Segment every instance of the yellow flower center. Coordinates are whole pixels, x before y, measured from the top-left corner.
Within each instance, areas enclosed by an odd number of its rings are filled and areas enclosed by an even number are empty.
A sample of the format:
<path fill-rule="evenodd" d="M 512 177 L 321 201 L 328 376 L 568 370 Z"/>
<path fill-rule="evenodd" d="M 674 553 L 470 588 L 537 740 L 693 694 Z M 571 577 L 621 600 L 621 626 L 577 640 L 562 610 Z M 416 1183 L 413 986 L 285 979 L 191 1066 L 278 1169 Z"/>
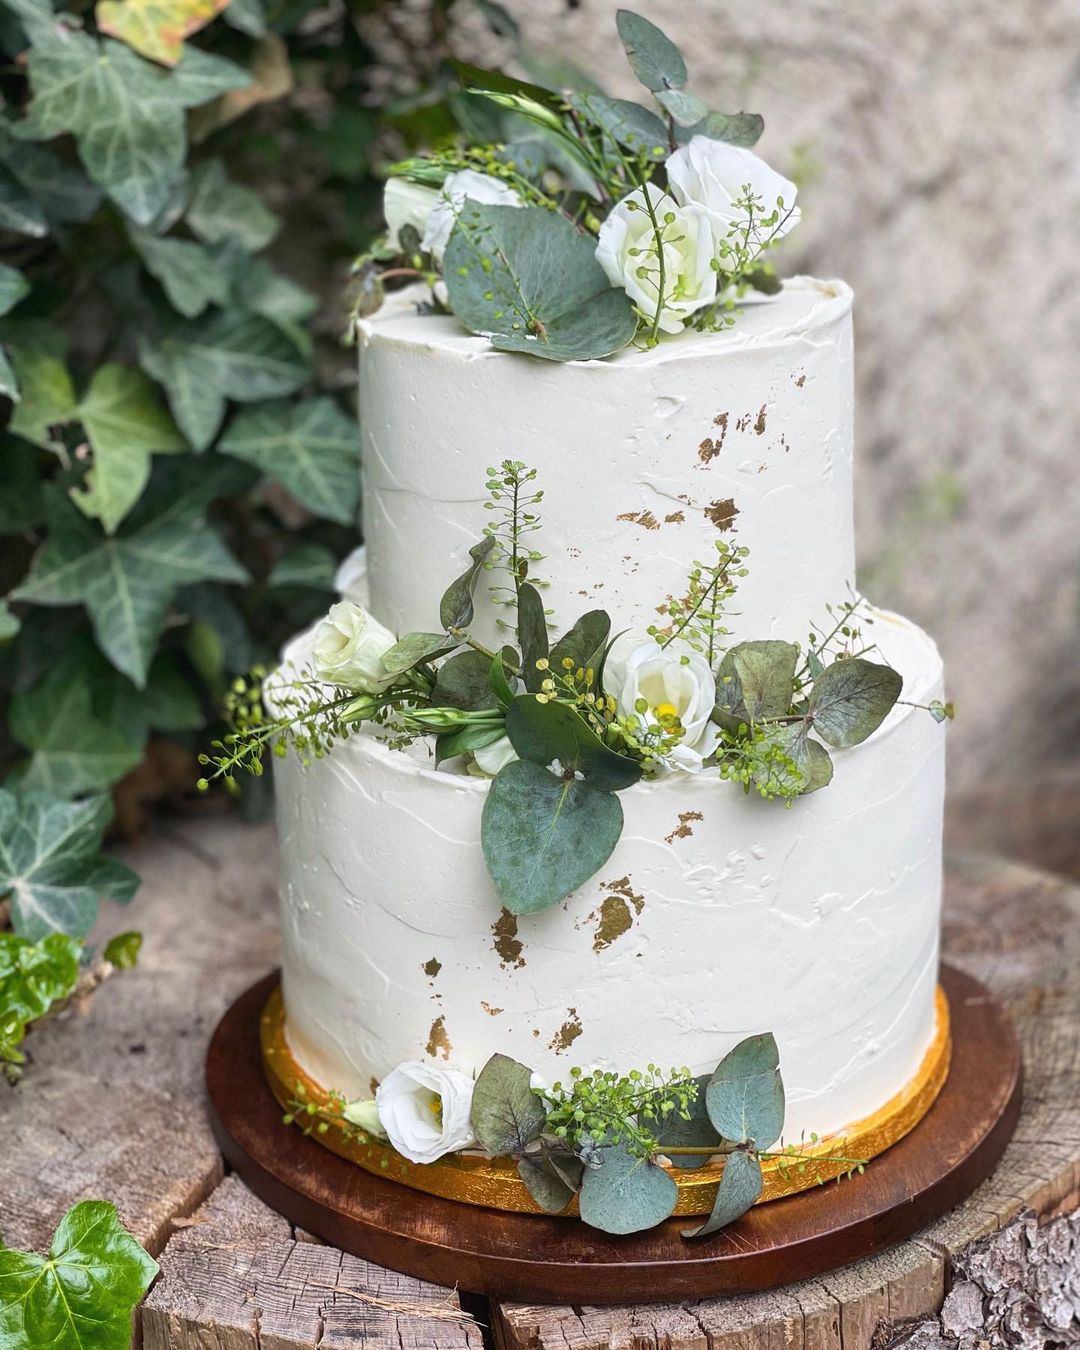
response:
<path fill-rule="evenodd" d="M 443 1104 L 440 1096 L 433 1093 L 430 1100 L 427 1104 L 429 1110 L 440 1126 L 442 1125 Z"/>
<path fill-rule="evenodd" d="M 663 702 L 656 706 L 654 710 L 658 720 L 669 719 L 674 719 L 678 716 L 677 708 L 671 702 Z"/>

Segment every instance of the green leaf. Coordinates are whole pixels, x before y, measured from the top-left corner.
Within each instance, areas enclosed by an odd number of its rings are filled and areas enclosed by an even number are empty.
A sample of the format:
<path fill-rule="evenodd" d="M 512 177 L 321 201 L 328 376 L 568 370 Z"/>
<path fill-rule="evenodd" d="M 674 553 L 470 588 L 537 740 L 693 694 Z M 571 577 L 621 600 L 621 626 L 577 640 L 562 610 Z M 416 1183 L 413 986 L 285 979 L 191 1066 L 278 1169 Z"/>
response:
<path fill-rule="evenodd" d="M 17 269 L 4 264 L 0 264 L 0 315 L 5 315 L 30 291 L 30 284 L 26 277 Z"/>
<path fill-rule="evenodd" d="M 547 658 L 549 650 L 546 618 L 542 601 L 537 590 L 530 583 L 522 583 L 517 590 L 517 634 L 522 653 L 522 675 L 527 689 L 534 693 L 538 691 L 547 675 L 546 671 L 537 668 L 537 662 Z"/>
<path fill-rule="evenodd" d="M 44 791 L 57 798 L 69 798 L 111 786 L 140 761 L 145 743 L 145 726 L 138 721 L 100 720 L 92 712 L 90 688 L 82 671 L 72 679 L 66 671 L 58 671 L 29 690 L 14 696 L 9 709 L 10 731 L 14 740 L 32 753 L 29 761 L 18 769 L 19 788 Z"/>
<path fill-rule="evenodd" d="M 802 796 L 828 785 L 833 775 L 833 763 L 828 751 L 820 743 L 809 736 L 805 719 L 794 723 L 772 728 L 768 733 L 768 741 L 777 746 L 794 762 L 799 776 L 798 791 Z"/>
<path fill-rule="evenodd" d="M 26 65 L 33 95 L 28 116 L 11 127 L 14 134 L 24 139 L 47 140 L 66 133 L 74 134 L 85 170 L 133 221 L 148 226 L 165 206 L 172 188 L 182 172 L 186 147 L 184 111 L 232 88 L 241 88 L 250 82 L 247 74 L 231 63 L 190 48 L 173 72 L 148 63 L 118 41 L 99 42 L 85 33 L 58 28 L 39 34 L 29 52 Z"/>
<path fill-rule="evenodd" d="M 773 640 L 741 642 L 726 653 L 718 669 L 716 680 L 717 695 L 716 720 L 729 730 L 736 731 L 738 726 L 786 716 L 791 708 L 799 649 L 796 644 Z"/>
<path fill-rule="evenodd" d="M 595 240 L 577 231 L 567 218 L 538 207 L 482 206 L 467 200 L 459 215 L 447 246 L 443 269 L 453 312 L 469 330 L 488 336 L 495 347 L 558 361 L 593 359 L 606 356 L 626 345 L 635 334 L 638 320 L 624 290 L 612 287 L 595 256 Z"/>
<path fill-rule="evenodd" d="M 593 610 L 581 616 L 565 634 L 555 643 L 549 654 L 550 669 L 558 674 L 563 670 L 562 662 L 567 659 L 573 661 L 575 669 L 592 669 L 596 672 L 598 662 L 610 634 L 611 620 L 604 610 Z"/>
<path fill-rule="evenodd" d="M 264 258 L 241 254 L 231 259 L 232 291 L 235 303 L 253 313 L 261 315 L 288 330 L 304 324 L 319 308 L 319 300 L 317 296 L 288 277 L 278 272 Z"/>
<path fill-rule="evenodd" d="M 415 632 L 405 635 L 382 656 L 383 666 L 388 675 L 394 676 L 405 672 L 420 664 L 435 660 L 454 651 L 461 645 L 460 640 L 449 637 L 444 633 Z"/>
<path fill-rule="evenodd" d="M 645 87 L 653 92 L 668 89 L 680 89 L 687 83 L 687 70 L 684 59 L 678 49 L 659 28 L 643 17 L 623 8 L 617 12 L 617 25 L 619 36 L 634 74 Z"/>
<path fill-rule="evenodd" d="M 99 0 L 94 11 L 99 31 L 119 39 L 143 56 L 168 66 L 175 66 L 183 55 L 185 38 L 203 28 L 228 4 L 229 0 Z"/>
<path fill-rule="evenodd" d="M 504 736 L 505 732 L 502 723 L 469 723 L 454 731 L 439 735 L 435 744 L 435 758 L 437 766 L 446 760 L 490 745 Z"/>
<path fill-rule="evenodd" d="M 591 1226 L 612 1234 L 626 1234 L 654 1227 L 673 1213 L 678 1196 L 676 1183 L 666 1171 L 645 1159 L 633 1155 L 623 1145 L 603 1146 L 599 1151 L 600 1166 L 586 1168 L 583 1173 L 579 1201 L 581 1220 Z"/>
<path fill-rule="evenodd" d="M 681 1147 L 702 1144 L 710 1146 L 701 1155 L 669 1155 L 672 1167 L 692 1169 L 705 1166 L 713 1155 L 722 1149 L 724 1141 L 714 1128 L 709 1118 L 706 1102 L 706 1093 L 710 1078 L 709 1074 L 696 1078 L 698 1096 L 688 1104 L 689 1120 L 685 1120 L 675 1111 L 663 1117 L 660 1134 L 658 1152 L 665 1153 L 666 1147 Z"/>
<path fill-rule="evenodd" d="M 250 37 L 257 38 L 263 36 L 267 30 L 265 8 L 261 0 L 230 0 L 223 14 L 226 23 Z"/>
<path fill-rule="evenodd" d="M 669 152 L 667 131 L 662 121 L 651 111 L 635 103 L 594 93 L 578 94 L 571 93 L 567 97 L 568 104 L 582 116 L 594 124 L 619 145 L 658 161 L 666 158 Z"/>
<path fill-rule="evenodd" d="M 707 105 L 697 96 L 680 89 L 666 89 L 655 92 L 655 97 L 670 115 L 677 125 L 684 127 L 694 126 L 701 122 L 708 114 Z"/>
<path fill-rule="evenodd" d="M 169 654 L 160 651 L 151 665 L 145 690 L 140 699 L 138 694 L 122 676 L 115 675 L 116 684 L 124 686 L 119 696 L 122 716 L 124 707 L 132 708 L 131 717 L 135 717 L 139 709 L 147 725 L 157 731 L 175 733 L 201 729 L 207 722 L 196 686 Z"/>
<path fill-rule="evenodd" d="M 82 949 L 81 941 L 65 933 L 51 933 L 36 943 L 10 932 L 0 932 L 0 1019 L 14 1013 L 24 1025 L 43 1016 L 53 1004 L 68 996 L 76 983 Z"/>
<path fill-rule="evenodd" d="M 158 500 L 141 508 L 115 537 L 105 536 L 81 517 L 61 493 L 49 492 L 47 542 L 34 557 L 29 574 L 12 597 L 41 605 L 85 605 L 99 646 L 117 668 L 142 688 L 167 610 L 179 586 L 203 580 L 244 581 L 247 576 L 205 520 L 205 505 L 229 482 L 226 476 L 207 467 L 201 479 L 172 493 L 162 509 Z"/>
<path fill-rule="evenodd" d="M 494 653 L 489 669 L 489 684 L 499 703 L 503 708 L 508 708 L 516 696 L 507 679 L 506 672 L 508 665 L 508 652 L 512 649 L 504 648 L 499 652 Z M 516 661 L 509 664 L 513 666 L 517 665 Z"/>
<path fill-rule="evenodd" d="M 560 902 L 597 872 L 611 855 L 621 834 L 623 821 L 622 805 L 613 793 L 597 791 L 578 781 L 558 778 L 538 765 L 521 759 L 503 767 L 491 784 L 482 813 L 481 840 L 489 874 L 504 904 L 514 914 L 533 913 Z"/>
<path fill-rule="evenodd" d="M 173 308 L 188 318 L 196 318 L 210 304 L 225 305 L 230 293 L 230 280 L 228 272 L 209 250 L 190 240 L 158 237 L 145 231 L 133 231 L 132 238 L 148 272 L 160 282 Z"/>
<path fill-rule="evenodd" d="M 50 1346 L 75 1350 L 128 1350 L 132 1336 L 132 1313 L 158 1273 L 158 1265 L 120 1224 L 115 1205 L 90 1199 L 77 1204 L 64 1216 L 54 1233 L 47 1257 L 0 1247 L 0 1345 L 16 1350 Z"/>
<path fill-rule="evenodd" d="M 115 935 L 107 941 L 102 953 L 103 958 L 119 969 L 130 969 L 136 965 L 142 944 L 142 935 L 137 932 L 129 931 Z"/>
<path fill-rule="evenodd" d="M 8 643 L 17 635 L 21 628 L 21 622 L 19 618 L 10 608 L 6 600 L 0 599 L 0 645 Z"/>
<path fill-rule="evenodd" d="M 640 763 L 609 749 L 572 706 L 555 701 L 540 702 L 533 694 L 514 697 L 508 712 L 506 730 L 520 758 L 545 768 L 555 760 L 559 761 L 564 772 L 581 772 L 585 785 L 602 792 L 623 790 L 640 780 L 642 770 Z"/>
<path fill-rule="evenodd" d="M 280 226 L 280 221 L 263 203 L 257 194 L 249 189 L 228 181 L 222 161 L 215 159 L 201 163 L 192 172 L 185 219 L 192 231 L 204 244 L 216 244 L 234 241 L 248 253 L 258 252 L 272 241 Z"/>
<path fill-rule="evenodd" d="M 219 451 L 252 464 L 286 488 L 301 503 L 319 516 L 345 524 L 355 524 L 359 483 L 357 424 L 341 410 L 335 399 L 322 395 L 297 404 L 271 403 L 240 413 L 228 428 L 218 444 Z"/>
<path fill-rule="evenodd" d="M 571 1150 L 544 1139 L 539 1148 L 527 1150 L 518 1160 L 518 1173 L 533 1198 L 545 1212 L 554 1214 L 564 1211 L 580 1187 L 584 1165 Z"/>
<path fill-rule="evenodd" d="M 333 552 L 325 546 L 309 541 L 300 541 L 289 548 L 277 562 L 267 578 L 267 583 L 272 586 L 303 586 L 333 591 L 337 567 L 337 561 Z"/>
<path fill-rule="evenodd" d="M 92 377 L 89 388 L 73 414 L 82 424 L 93 452 L 93 463 L 82 490 L 72 490 L 72 499 L 84 514 L 99 518 L 106 533 L 112 534 L 141 495 L 150 474 L 151 456 L 155 453 L 174 453 L 188 449 L 186 443 L 160 400 L 152 383 L 139 370 L 111 363 L 100 367 Z"/>
<path fill-rule="evenodd" d="M 48 234 L 49 226 L 43 210 L 38 203 L 4 164 L 0 163 L 0 228 L 32 238 L 42 238 Z"/>
<path fill-rule="evenodd" d="M 465 629 L 472 623 L 474 614 L 473 593 L 478 574 L 490 555 L 495 543 L 494 536 L 487 536 L 472 546 L 469 551 L 471 562 L 466 571 L 453 581 L 442 596 L 440 604 L 440 620 L 445 630 Z"/>
<path fill-rule="evenodd" d="M 12 402 L 17 404 L 20 398 L 17 377 L 6 352 L 0 346 L 0 395 L 9 398 Z"/>
<path fill-rule="evenodd" d="M 683 1237 L 690 1238 L 707 1236 L 730 1224 L 749 1210 L 761 1194 L 763 1187 L 763 1178 L 759 1159 L 754 1151 L 739 1150 L 729 1155 L 726 1160 L 712 1211 L 705 1223 L 695 1229 L 683 1230 Z"/>
<path fill-rule="evenodd" d="M 463 89 L 514 95 L 531 100 L 553 111 L 559 111 L 560 96 L 540 85 L 522 80 L 503 71 L 483 68 L 452 58 L 449 63 L 460 80 Z"/>
<path fill-rule="evenodd" d="M 487 656 L 474 650 L 467 650 L 451 657 L 438 667 L 432 698 L 433 705 L 454 707 L 469 711 L 475 711 L 499 706 L 497 697 L 491 689 L 489 679 L 491 662 Z"/>
<path fill-rule="evenodd" d="M 760 115 L 747 113 L 725 114 L 711 110 L 698 122 L 688 127 L 678 126 L 677 137 L 679 144 L 685 144 L 696 135 L 701 135 L 748 149 L 757 143 L 764 131 L 764 120 Z"/>
<path fill-rule="evenodd" d="M 176 326 L 156 343 L 144 342 L 140 349 L 140 363 L 151 377 L 163 384 L 175 419 L 195 450 L 202 451 L 211 443 L 223 420 L 227 399 L 246 402 L 282 397 L 299 389 L 308 379 L 308 364 L 292 340 L 272 321 L 237 310 L 212 313 Z M 316 415 L 323 435 L 330 431 L 336 442 L 341 433 L 322 412 Z M 270 456 L 282 453 L 271 445 Z"/>
<path fill-rule="evenodd" d="M 56 451 L 56 440 L 50 434 L 52 428 L 66 424 L 74 414 L 77 402 L 73 383 L 64 362 L 51 352 L 40 346 L 19 344 L 11 347 L 11 357 L 21 397 L 9 420 L 9 430 L 43 448 Z"/>
<path fill-rule="evenodd" d="M 497 1052 L 487 1062 L 476 1079 L 472 1100 L 471 1121 L 474 1133 L 481 1148 L 496 1157 L 519 1155 L 529 1143 L 538 1138 L 546 1124 L 547 1113 L 541 1100 L 531 1089 L 532 1072 L 529 1067 Z"/>
<path fill-rule="evenodd" d="M 10 893 L 13 927 L 17 933 L 35 942 L 56 931 L 81 936 L 90 930 L 96 917 L 100 895 L 123 902 L 130 898 L 139 884 L 137 877 L 119 862 L 98 857 L 102 833 L 112 814 L 111 802 L 104 796 L 86 798 L 73 804 L 35 793 L 16 795 L 0 787 L 0 894 Z"/>
<path fill-rule="evenodd" d="M 11 124 L 0 121 L 0 222 L 4 220 L 5 182 L 24 194 L 33 209 L 35 224 L 39 219 L 44 227 L 39 230 L 22 228 L 19 233 L 44 234 L 51 223 L 59 225 L 85 222 L 94 214 L 101 202 L 102 194 L 77 165 L 70 162 L 48 147 L 16 139 L 11 133 Z"/>
<path fill-rule="evenodd" d="M 785 1111 L 785 1098 L 776 1043 L 770 1032 L 744 1039 L 725 1056 L 713 1074 L 706 1091 L 707 1112 L 714 1127 L 724 1138 L 738 1144 L 752 1143 L 758 1150 L 768 1150 L 781 1136 Z"/>
<path fill-rule="evenodd" d="M 857 658 L 844 658 L 834 662 L 815 679 L 808 703 L 807 723 L 830 745 L 847 748 L 865 741 L 881 724 L 896 702 L 902 689 L 902 678 L 893 668 Z"/>

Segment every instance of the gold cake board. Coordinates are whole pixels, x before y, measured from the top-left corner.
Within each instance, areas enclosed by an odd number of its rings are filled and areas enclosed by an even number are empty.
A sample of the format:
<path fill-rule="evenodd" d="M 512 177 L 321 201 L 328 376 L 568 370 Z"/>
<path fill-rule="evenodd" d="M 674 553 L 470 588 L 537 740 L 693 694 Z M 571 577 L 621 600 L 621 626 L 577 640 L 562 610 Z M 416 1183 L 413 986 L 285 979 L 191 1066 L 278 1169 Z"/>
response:
<path fill-rule="evenodd" d="M 293 1111 L 298 1100 L 315 1106 L 318 1128 L 309 1135 L 325 1148 L 369 1172 L 433 1196 L 516 1213 L 543 1214 L 519 1176 L 514 1161 L 475 1154 L 451 1154 L 431 1164 L 413 1164 L 386 1143 L 358 1133 L 334 1112 L 330 1091 L 307 1074 L 294 1057 L 287 1042 L 285 1006 L 277 984 L 262 1010 L 259 1029 L 262 1064 L 271 1090 L 284 1111 Z M 871 1161 L 911 1132 L 930 1110 L 947 1079 L 952 1053 L 949 1001 L 940 985 L 935 1000 L 936 1021 L 933 1038 L 914 1077 L 880 1109 L 840 1131 L 811 1142 L 801 1141 L 792 1154 L 763 1160 L 764 1188 L 758 1205 L 799 1193 L 851 1171 L 854 1161 Z M 711 1211 L 724 1164 L 719 1157 L 700 1168 L 668 1168 L 679 1189 L 675 1215 L 704 1215 Z M 576 1217 L 576 1198 L 563 1216 Z"/>

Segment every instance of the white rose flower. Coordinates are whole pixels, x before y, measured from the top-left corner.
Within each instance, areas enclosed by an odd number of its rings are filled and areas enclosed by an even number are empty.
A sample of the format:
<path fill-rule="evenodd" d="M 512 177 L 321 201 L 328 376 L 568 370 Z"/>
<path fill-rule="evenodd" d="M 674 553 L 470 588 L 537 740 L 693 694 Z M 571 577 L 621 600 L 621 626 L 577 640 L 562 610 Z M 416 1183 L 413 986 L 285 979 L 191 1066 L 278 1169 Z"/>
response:
<path fill-rule="evenodd" d="M 476 1142 L 471 1125 L 471 1108 L 474 1084 L 472 1078 L 462 1072 L 416 1061 L 400 1064 L 379 1085 L 375 1099 L 381 1124 L 394 1148 L 413 1163 L 432 1163 L 447 1153 L 474 1146 Z"/>
<path fill-rule="evenodd" d="M 342 1115 L 345 1120 L 374 1137 L 386 1139 L 387 1135 L 380 1122 L 377 1104 L 374 1099 L 359 1099 L 345 1105 L 342 1109 Z"/>
<path fill-rule="evenodd" d="M 732 227 L 746 224 L 746 212 L 734 204 L 746 196 L 746 188 L 761 201 L 766 216 L 777 210 L 778 198 L 783 200 L 779 223 L 764 232 L 775 240 L 783 237 L 799 223 L 802 214 L 796 205 L 797 187 L 749 150 L 703 136 L 694 136 L 687 145 L 674 152 L 666 161 L 669 190 L 683 207 L 691 205 L 704 209 L 711 223 L 717 249 L 730 235 Z M 719 257 L 720 265 L 725 266 L 725 258 Z"/>
<path fill-rule="evenodd" d="M 605 680 L 607 692 L 616 697 L 620 717 L 637 717 L 643 729 L 676 718 L 684 730 L 681 740 L 665 757 L 664 762 L 669 768 L 699 773 L 705 760 L 715 749 L 719 740 L 719 730 L 710 720 L 716 701 L 715 677 L 706 659 L 698 653 L 679 654 L 650 642 L 632 650 L 623 662 L 610 661 Z M 642 714 L 636 706 L 643 699 L 649 710 Z"/>
<path fill-rule="evenodd" d="M 395 636 L 378 622 L 361 606 L 349 600 L 342 600 L 333 606 L 315 630 L 313 651 L 315 674 L 322 680 L 364 693 L 379 693 L 388 685 L 389 679 L 381 658 L 396 642 Z"/>
<path fill-rule="evenodd" d="M 716 247 L 708 214 L 702 207 L 693 204 L 683 205 L 655 188 L 647 186 L 634 191 L 618 202 L 600 228 L 596 256 L 613 286 L 623 287 L 642 316 L 651 322 L 656 314 L 659 292 L 660 257 L 664 264 L 663 301 L 658 326 L 667 333 L 679 333 L 689 315 L 715 301 L 717 293 L 717 273 L 712 264 Z M 662 253 L 657 246 L 656 233 L 647 207 L 651 203 L 663 236 Z"/>
<path fill-rule="evenodd" d="M 422 249 L 431 254 L 437 264 L 441 265 L 447 244 L 458 214 L 467 199 L 485 205 L 501 205 L 521 207 L 523 203 L 517 192 L 495 177 L 472 170 L 461 170 L 448 176 L 437 194 L 426 223 L 421 242 Z"/>
<path fill-rule="evenodd" d="M 476 766 L 483 774 L 494 776 L 507 764 L 519 758 L 508 736 L 504 735 L 487 746 L 473 751 L 473 759 Z"/>
<path fill-rule="evenodd" d="M 408 226 L 413 227 L 419 236 L 423 236 L 432 210 L 438 198 L 438 190 L 397 177 L 392 177 L 387 181 L 384 191 L 383 208 L 387 229 L 388 241 L 393 248 L 401 248 L 401 230 Z"/>

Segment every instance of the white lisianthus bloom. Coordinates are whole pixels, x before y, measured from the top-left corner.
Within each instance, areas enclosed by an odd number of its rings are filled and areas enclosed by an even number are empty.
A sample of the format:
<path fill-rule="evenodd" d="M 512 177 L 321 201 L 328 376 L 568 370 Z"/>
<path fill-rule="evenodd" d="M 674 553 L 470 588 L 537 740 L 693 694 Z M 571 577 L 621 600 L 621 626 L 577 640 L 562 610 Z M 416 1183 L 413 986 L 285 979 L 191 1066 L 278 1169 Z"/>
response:
<path fill-rule="evenodd" d="M 719 730 L 710 720 L 716 701 L 715 677 L 706 659 L 698 653 L 680 654 L 650 642 L 632 650 L 623 662 L 611 661 L 605 676 L 606 691 L 616 698 L 620 717 L 637 719 L 643 731 L 655 726 L 672 726 L 676 720 L 683 730 L 681 740 L 662 759 L 668 768 L 699 773 L 705 760 L 715 749 L 719 740 Z M 648 711 L 639 711 L 638 702 L 644 702 Z"/>
<path fill-rule="evenodd" d="M 472 1078 L 462 1072 L 417 1061 L 409 1061 L 398 1066 L 379 1084 L 375 1098 L 380 1122 L 394 1148 L 413 1163 L 432 1163 L 447 1153 L 471 1147 L 476 1143 L 471 1124 L 471 1107 L 474 1084 Z"/>
<path fill-rule="evenodd" d="M 408 226 L 413 227 L 422 239 L 431 213 L 438 199 L 438 189 L 411 182 L 403 178 L 392 177 L 387 181 L 384 191 L 383 208 L 389 245 L 401 249 L 401 230 Z"/>
<path fill-rule="evenodd" d="M 387 687 L 389 680 L 381 659 L 397 640 L 391 632 L 380 624 L 361 606 L 349 600 L 342 600 L 333 606 L 317 627 L 314 634 L 313 657 L 315 672 L 319 679 L 364 693 L 376 694 Z"/>
<path fill-rule="evenodd" d="M 623 287 L 644 319 L 651 322 L 656 315 L 660 284 L 660 260 L 663 260 L 663 300 L 658 326 L 667 333 L 678 333 L 691 314 L 715 301 L 717 293 L 717 274 L 713 264 L 715 248 L 712 228 L 706 210 L 694 204 L 681 205 L 674 198 L 646 184 L 618 202 L 600 228 L 596 256 L 613 286 Z M 651 205 L 662 235 L 662 249 L 658 248 L 656 233 L 647 205 Z"/>
<path fill-rule="evenodd" d="M 764 217 L 779 209 L 779 222 L 774 226 L 764 228 L 755 253 L 768 237 L 778 241 L 800 222 L 801 214 L 796 204 L 797 187 L 750 150 L 700 135 L 670 155 L 665 164 L 670 192 L 683 207 L 694 205 L 706 211 L 711 224 L 720 266 L 730 270 L 735 260 L 721 256 L 720 245 L 731 237 L 733 227 L 740 232 L 748 220 L 745 208 L 736 206 L 736 202 L 746 197 L 747 191 L 759 201 Z"/>
<path fill-rule="evenodd" d="M 487 746 L 472 751 L 474 764 L 483 774 L 494 776 L 507 764 L 519 758 L 508 736 L 504 735 Z"/>
<path fill-rule="evenodd" d="M 436 263 L 441 265 L 447 244 L 458 214 L 466 201 L 470 200 L 485 205 L 502 205 L 520 207 L 523 203 L 516 191 L 495 177 L 473 170 L 462 170 L 449 175 L 436 195 L 421 240 L 422 249 L 431 254 Z"/>
<path fill-rule="evenodd" d="M 341 1114 L 345 1120 L 374 1137 L 386 1139 L 387 1135 L 379 1119 L 377 1103 L 374 1099 L 359 1099 L 344 1105 Z"/>

